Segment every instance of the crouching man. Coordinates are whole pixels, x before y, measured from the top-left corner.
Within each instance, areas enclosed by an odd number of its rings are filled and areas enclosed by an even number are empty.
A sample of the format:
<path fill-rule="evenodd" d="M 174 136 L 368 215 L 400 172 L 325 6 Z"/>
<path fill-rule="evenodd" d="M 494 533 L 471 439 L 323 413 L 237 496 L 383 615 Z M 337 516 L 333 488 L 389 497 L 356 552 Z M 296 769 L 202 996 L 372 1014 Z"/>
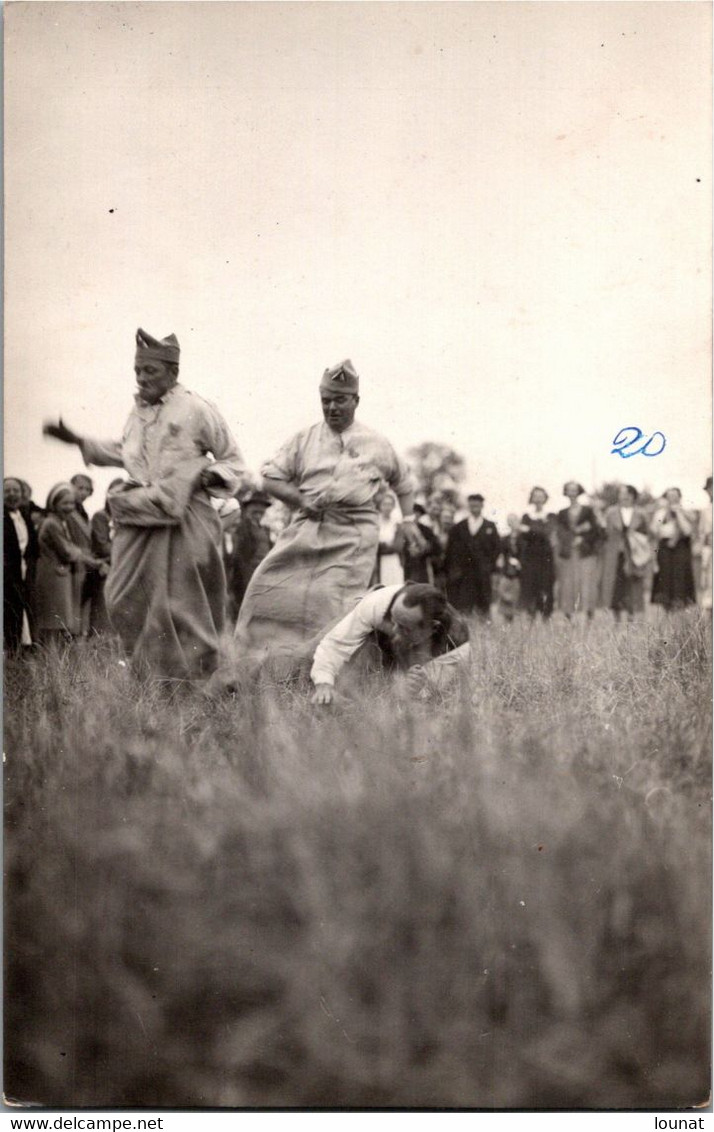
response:
<path fill-rule="evenodd" d="M 429 667 L 435 658 L 442 657 L 468 641 L 468 632 L 464 621 L 448 603 L 440 591 L 428 584 L 407 583 L 376 588 L 367 593 L 354 608 L 323 636 L 316 647 L 310 675 L 315 688 L 312 698 L 313 704 L 324 705 L 332 704 L 336 679 L 344 666 L 359 650 L 374 650 L 384 668 L 407 670 L 415 666 Z"/>

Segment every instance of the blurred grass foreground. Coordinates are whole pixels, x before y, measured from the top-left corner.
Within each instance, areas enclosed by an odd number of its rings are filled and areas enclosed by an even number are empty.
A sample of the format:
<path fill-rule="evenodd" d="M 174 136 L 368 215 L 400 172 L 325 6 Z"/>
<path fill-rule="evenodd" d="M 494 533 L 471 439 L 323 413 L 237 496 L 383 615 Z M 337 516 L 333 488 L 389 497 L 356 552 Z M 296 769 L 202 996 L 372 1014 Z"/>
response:
<path fill-rule="evenodd" d="M 107 641 L 8 663 L 6 671 L 5 862 L 5 1096 L 50 1107 L 263 1107 L 685 1108 L 707 1101 L 710 1076 L 710 621 L 694 609 L 650 625 L 524 625 L 476 630 L 472 673 L 436 703 L 409 702 L 395 683 L 371 677 L 332 711 L 312 709 L 304 689 L 264 683 L 213 703 L 187 688 L 137 681 Z"/>

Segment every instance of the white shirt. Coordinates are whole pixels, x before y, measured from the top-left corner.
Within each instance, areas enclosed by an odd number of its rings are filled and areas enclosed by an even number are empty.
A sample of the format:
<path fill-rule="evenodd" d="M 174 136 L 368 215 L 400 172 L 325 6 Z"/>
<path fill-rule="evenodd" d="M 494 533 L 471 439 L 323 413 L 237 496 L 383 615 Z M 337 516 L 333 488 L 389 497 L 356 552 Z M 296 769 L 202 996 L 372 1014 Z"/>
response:
<path fill-rule="evenodd" d="M 626 507 L 622 506 L 624 507 L 620 507 L 620 513 L 623 525 L 625 527 L 629 528 L 632 520 L 633 510 L 633 506 Z"/>
<path fill-rule="evenodd" d="M 470 535 L 473 537 L 477 534 L 483 524 L 484 520 L 483 516 L 476 517 L 471 514 L 467 518 L 467 522 Z"/>
<path fill-rule="evenodd" d="M 18 541 L 21 557 L 21 576 L 24 581 L 27 570 L 27 566 L 25 558 L 25 554 L 29 541 L 29 534 L 26 522 L 20 511 L 8 511 L 14 525 Z M 31 645 L 32 641 L 26 609 L 23 609 L 22 618 L 21 641 L 22 645 Z"/>
<path fill-rule="evenodd" d="M 372 591 L 364 596 L 350 613 L 345 616 L 325 635 L 317 646 L 311 671 L 311 678 L 314 684 L 334 685 L 336 677 L 344 665 L 364 642 L 385 620 L 390 604 L 398 593 L 403 589 L 403 585 L 391 585 Z"/>

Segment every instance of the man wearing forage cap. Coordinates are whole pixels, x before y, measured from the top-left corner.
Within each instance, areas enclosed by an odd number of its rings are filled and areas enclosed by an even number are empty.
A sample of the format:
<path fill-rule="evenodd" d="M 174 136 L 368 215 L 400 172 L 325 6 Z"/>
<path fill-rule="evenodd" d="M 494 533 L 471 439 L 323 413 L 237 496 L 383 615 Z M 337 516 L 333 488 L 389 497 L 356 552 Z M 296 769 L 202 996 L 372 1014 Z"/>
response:
<path fill-rule="evenodd" d="M 375 565 L 378 540 L 378 515 L 374 499 L 386 480 L 399 499 L 408 538 L 417 540 L 413 514 L 413 482 L 408 469 L 385 438 L 353 419 L 359 400 L 359 377 L 351 361 L 347 360 L 324 372 L 320 385 L 323 421 L 294 435 L 262 469 L 264 490 L 287 505 L 293 512 L 291 521 L 253 575 L 245 594 L 236 628 L 237 640 L 252 650 L 264 652 L 275 646 L 289 646 L 307 641 L 327 625 L 343 616 L 366 591 Z"/>
<path fill-rule="evenodd" d="M 44 425 L 44 434 L 79 447 L 86 464 L 121 466 L 131 477 L 111 491 L 108 498 L 115 529 L 111 566 L 104 595 L 110 620 L 135 661 L 147 664 L 155 674 L 170 678 L 200 677 L 215 668 L 218 635 L 223 625 L 225 602 L 225 576 L 220 552 L 221 525 L 208 497 L 229 498 L 241 482 L 245 466 L 232 435 L 217 408 L 178 383 L 180 347 L 174 334 L 158 341 L 140 328 L 136 334 L 135 369 L 137 392 L 121 441 L 102 441 L 80 437 L 62 423 Z"/>

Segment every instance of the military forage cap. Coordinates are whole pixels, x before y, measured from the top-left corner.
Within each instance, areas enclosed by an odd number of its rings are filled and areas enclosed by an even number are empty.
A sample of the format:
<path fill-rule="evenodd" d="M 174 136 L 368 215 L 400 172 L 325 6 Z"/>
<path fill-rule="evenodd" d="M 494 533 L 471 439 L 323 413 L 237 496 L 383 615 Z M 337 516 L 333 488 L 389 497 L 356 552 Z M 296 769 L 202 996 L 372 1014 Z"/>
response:
<path fill-rule="evenodd" d="M 347 359 L 335 367 L 325 370 L 320 385 L 321 391 L 339 393 L 357 394 L 359 390 L 359 377 L 351 361 Z"/>
<path fill-rule="evenodd" d="M 180 356 L 180 349 L 178 341 L 175 335 L 171 334 L 159 341 L 140 328 L 136 331 L 136 358 L 143 360 L 159 360 L 178 364 Z"/>

